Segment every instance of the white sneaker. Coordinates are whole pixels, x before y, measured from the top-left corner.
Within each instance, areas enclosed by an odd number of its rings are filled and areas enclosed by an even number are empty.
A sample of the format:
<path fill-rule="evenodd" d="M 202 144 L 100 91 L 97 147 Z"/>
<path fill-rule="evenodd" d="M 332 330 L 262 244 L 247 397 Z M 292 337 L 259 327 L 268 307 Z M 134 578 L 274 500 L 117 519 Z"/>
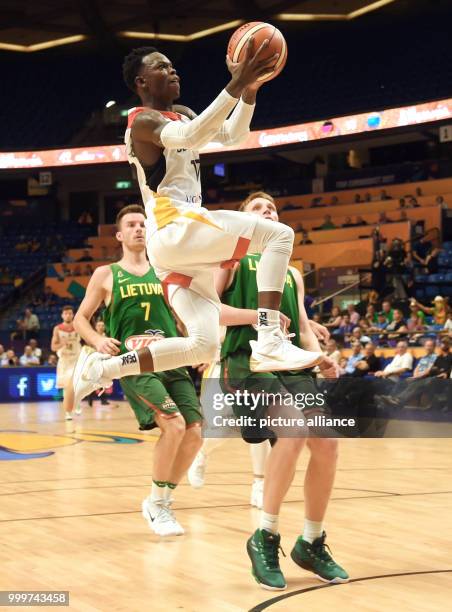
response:
<path fill-rule="evenodd" d="M 72 412 L 66 412 L 65 415 L 65 419 L 66 421 L 70 421 L 74 419 L 73 418 Z"/>
<path fill-rule="evenodd" d="M 79 416 L 80 415 L 82 414 L 82 409 L 81 405 L 79 405 L 74 409 L 74 413 Z"/>
<path fill-rule="evenodd" d="M 250 370 L 254 372 L 266 372 L 292 370 L 303 369 L 313 367 L 322 361 L 324 355 L 320 352 L 312 352 L 296 347 L 290 340 L 291 335 L 286 336 L 279 327 L 265 333 L 265 342 L 261 340 L 255 341 L 250 341 L 252 352 L 250 359 Z"/>
<path fill-rule="evenodd" d="M 253 481 L 251 492 L 250 504 L 255 507 L 259 509 L 263 509 L 263 499 L 264 483 L 264 479 L 257 479 Z"/>
<path fill-rule="evenodd" d="M 152 531 L 158 535 L 162 536 L 181 535 L 185 533 L 183 528 L 176 519 L 171 509 L 171 501 L 168 501 L 155 503 L 146 498 L 142 503 L 142 512 L 143 516 L 147 521 Z"/>
<path fill-rule="evenodd" d="M 205 480 L 205 474 L 207 459 L 206 455 L 203 451 L 199 451 L 191 465 L 189 469 L 187 474 L 188 480 L 190 484 L 193 488 L 200 488 L 204 486 Z"/>
<path fill-rule="evenodd" d="M 84 346 L 81 351 L 73 372 L 74 401 L 74 405 L 78 406 L 81 400 L 95 390 L 111 386 L 112 381 L 102 377 L 103 372 L 102 361 L 106 359 L 111 359 L 110 355 L 96 352 L 90 347 Z"/>

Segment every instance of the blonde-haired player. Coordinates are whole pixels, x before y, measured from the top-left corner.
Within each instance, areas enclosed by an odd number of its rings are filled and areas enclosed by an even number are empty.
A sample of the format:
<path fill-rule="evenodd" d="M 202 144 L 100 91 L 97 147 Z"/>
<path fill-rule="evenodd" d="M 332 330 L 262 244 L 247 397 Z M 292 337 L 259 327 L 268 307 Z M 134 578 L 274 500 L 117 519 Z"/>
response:
<path fill-rule="evenodd" d="M 62 308 L 61 316 L 62 322 L 54 327 L 51 343 L 51 350 L 57 353 L 58 359 L 56 375 L 56 389 L 63 389 L 63 406 L 66 420 L 72 420 L 72 415 L 74 408 L 74 392 L 72 382 L 72 378 L 75 366 L 81 350 L 81 340 L 80 335 L 76 332 L 73 324 L 74 314 L 72 306 L 67 305 Z"/>

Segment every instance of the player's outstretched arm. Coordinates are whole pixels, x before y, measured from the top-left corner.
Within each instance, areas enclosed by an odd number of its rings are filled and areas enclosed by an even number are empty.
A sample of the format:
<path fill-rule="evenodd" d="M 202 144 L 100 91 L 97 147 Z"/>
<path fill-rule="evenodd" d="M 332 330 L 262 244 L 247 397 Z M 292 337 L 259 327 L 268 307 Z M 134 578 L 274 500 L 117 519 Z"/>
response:
<path fill-rule="evenodd" d="M 268 72 L 274 65 L 278 58 L 277 54 L 264 60 L 260 59 L 262 52 L 268 45 L 268 41 L 264 41 L 257 51 L 253 52 L 253 39 L 250 37 L 245 58 L 242 62 L 235 64 L 229 62 L 228 67 L 231 73 L 231 79 L 228 85 L 204 111 L 189 123 L 184 123 L 180 121 L 167 121 L 159 112 L 150 110 L 139 113 L 132 125 L 131 131 L 132 141 L 147 142 L 168 149 L 175 149 L 182 148 L 196 150 L 207 144 L 220 129 L 230 113 L 234 108 L 244 90 L 255 83 L 259 77 Z"/>
<path fill-rule="evenodd" d="M 90 321 L 93 315 L 99 307 L 105 301 L 108 294 L 111 294 L 112 274 L 110 266 L 107 265 L 96 268 L 88 284 L 84 298 L 74 318 L 74 326 L 76 330 L 87 343 L 92 346 L 99 352 L 114 355 L 119 354 L 120 341 L 115 339 L 102 336 L 95 331 L 91 326 Z"/>

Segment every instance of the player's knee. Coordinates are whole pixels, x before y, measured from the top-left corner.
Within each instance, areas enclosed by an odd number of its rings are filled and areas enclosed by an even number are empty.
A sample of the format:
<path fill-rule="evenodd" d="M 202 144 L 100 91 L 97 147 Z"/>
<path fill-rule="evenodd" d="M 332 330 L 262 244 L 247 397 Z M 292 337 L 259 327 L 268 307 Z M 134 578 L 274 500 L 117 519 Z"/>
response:
<path fill-rule="evenodd" d="M 317 460 L 325 461 L 330 464 L 336 462 L 338 455 L 338 443 L 337 439 L 331 438 L 310 438 L 308 441 L 308 445 L 312 455 Z"/>
<path fill-rule="evenodd" d="M 287 457 L 296 460 L 303 447 L 305 443 L 306 438 L 302 436 L 296 436 L 298 437 L 282 438 L 278 438 L 277 444 L 284 448 L 284 452 L 286 453 Z"/>
<path fill-rule="evenodd" d="M 203 442 L 201 432 L 201 427 L 197 425 L 193 425 L 187 427 L 184 440 L 192 449 L 198 451 L 202 446 Z"/>
<path fill-rule="evenodd" d="M 215 360 L 219 344 L 219 339 L 218 334 L 216 334 L 214 330 L 208 330 L 212 333 L 199 334 L 192 337 L 192 344 L 191 348 L 193 355 L 193 364 L 202 363 L 209 363 Z"/>
<path fill-rule="evenodd" d="M 183 438 L 186 432 L 186 427 L 184 419 L 181 415 L 176 415 L 178 416 L 173 418 L 165 419 L 165 425 L 164 427 L 165 433 L 169 434 L 170 436 L 180 440 Z"/>
<path fill-rule="evenodd" d="M 294 240 L 294 231 L 291 227 L 281 223 L 276 223 L 275 234 L 273 241 L 273 249 L 277 251 L 282 253 L 286 253 L 290 254 L 292 252 Z"/>

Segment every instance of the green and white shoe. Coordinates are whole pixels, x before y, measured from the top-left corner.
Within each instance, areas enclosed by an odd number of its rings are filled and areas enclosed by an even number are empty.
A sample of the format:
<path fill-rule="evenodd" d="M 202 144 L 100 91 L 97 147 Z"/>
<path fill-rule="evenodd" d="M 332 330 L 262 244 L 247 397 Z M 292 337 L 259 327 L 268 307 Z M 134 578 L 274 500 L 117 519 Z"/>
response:
<path fill-rule="evenodd" d="M 311 544 L 303 540 L 302 535 L 298 538 L 291 553 L 292 560 L 298 565 L 304 569 L 313 572 L 320 580 L 330 583 L 345 583 L 349 581 L 349 576 L 345 570 L 335 562 L 331 555 L 329 547 L 325 543 L 326 535 L 325 530 L 320 537 L 314 540 Z"/>
<path fill-rule="evenodd" d="M 283 590 L 287 588 L 286 582 L 280 568 L 278 554 L 280 546 L 280 535 L 272 533 L 266 530 L 257 529 L 247 542 L 247 551 L 252 563 L 252 574 L 260 586 L 265 589 L 272 590 Z"/>

